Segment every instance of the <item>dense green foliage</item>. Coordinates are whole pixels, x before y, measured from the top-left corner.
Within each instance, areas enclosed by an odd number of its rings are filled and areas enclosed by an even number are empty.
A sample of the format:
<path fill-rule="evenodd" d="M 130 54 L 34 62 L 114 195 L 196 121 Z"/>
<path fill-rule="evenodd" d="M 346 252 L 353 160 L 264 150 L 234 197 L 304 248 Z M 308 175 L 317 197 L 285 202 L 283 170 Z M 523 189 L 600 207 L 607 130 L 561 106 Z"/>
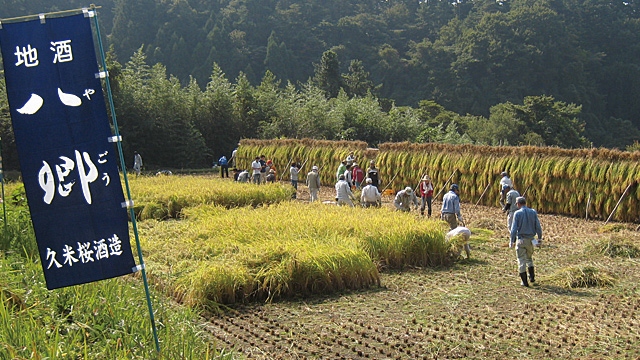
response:
<path fill-rule="evenodd" d="M 440 1 L 340 1 L 224 0 L 216 2 L 198 1 L 114 0 L 101 3 L 100 21 L 113 52 L 110 71 L 116 94 L 116 106 L 128 155 L 136 149 L 143 154 L 146 164 L 175 168 L 201 166 L 231 152 L 239 138 L 305 137 L 367 141 L 370 145 L 391 141 L 503 144 L 539 144 L 578 148 L 590 144 L 622 148 L 640 137 L 640 103 L 629 100 L 640 96 L 640 15 L 637 2 L 592 0 Z M 3 16 L 25 15 L 81 5 L 74 2 L 12 1 L 3 2 Z M 11 145 L 4 95 L 0 107 L 2 137 Z M 9 151 L 6 156 L 7 165 L 17 165 L 15 154 Z"/>

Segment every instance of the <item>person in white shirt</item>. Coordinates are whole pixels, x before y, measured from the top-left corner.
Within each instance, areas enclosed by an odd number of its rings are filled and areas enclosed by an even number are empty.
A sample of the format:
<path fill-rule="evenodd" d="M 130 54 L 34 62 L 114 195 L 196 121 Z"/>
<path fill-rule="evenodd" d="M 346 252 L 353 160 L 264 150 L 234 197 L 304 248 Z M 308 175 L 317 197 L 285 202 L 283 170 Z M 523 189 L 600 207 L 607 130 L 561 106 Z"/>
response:
<path fill-rule="evenodd" d="M 306 182 L 310 193 L 310 201 L 313 202 L 318 200 L 318 192 L 321 186 L 320 179 L 318 172 L 319 171 L 318 167 L 314 165 L 312 168 L 312 171 L 307 174 Z"/>
<path fill-rule="evenodd" d="M 505 204 L 504 201 L 505 197 L 508 190 L 505 190 L 508 185 L 509 188 L 513 188 L 513 184 L 512 180 L 508 177 L 508 172 L 504 171 L 500 174 L 502 177 L 500 181 L 500 191 L 501 189 L 500 198 L 500 203 L 503 208 Z"/>
<path fill-rule="evenodd" d="M 136 173 L 136 175 L 140 175 L 142 166 L 143 166 L 141 155 L 136 151 L 134 151 L 134 163 L 133 168 Z"/>
<path fill-rule="evenodd" d="M 376 187 L 372 185 L 372 179 L 367 177 L 366 181 L 367 185 L 362 189 L 361 196 L 361 202 L 363 207 L 369 207 L 373 206 L 376 207 L 380 206 L 381 198 L 381 194 Z"/>
<path fill-rule="evenodd" d="M 335 186 L 336 192 L 336 198 L 338 206 L 347 205 L 353 207 L 354 205 L 352 201 L 356 200 L 353 195 L 350 188 L 349 184 L 345 180 L 345 176 L 341 175 L 338 181 Z"/>
<path fill-rule="evenodd" d="M 294 162 L 290 168 L 290 177 L 291 185 L 294 187 L 295 191 L 292 197 L 294 199 L 296 199 L 297 195 L 298 176 L 300 165 Z"/>
<path fill-rule="evenodd" d="M 253 173 L 253 183 L 256 184 L 260 184 L 260 180 L 262 165 L 260 162 L 260 157 L 256 157 L 254 161 L 252 162 L 251 166 Z"/>
<path fill-rule="evenodd" d="M 456 241 L 456 250 L 454 250 L 458 257 L 460 256 L 463 248 L 465 251 L 468 260 L 470 257 L 470 247 L 468 242 L 471 235 L 471 231 L 467 228 L 463 226 L 458 226 L 447 233 L 445 237 L 445 241 L 449 242 L 453 240 L 457 237 L 461 237 L 460 241 Z"/>

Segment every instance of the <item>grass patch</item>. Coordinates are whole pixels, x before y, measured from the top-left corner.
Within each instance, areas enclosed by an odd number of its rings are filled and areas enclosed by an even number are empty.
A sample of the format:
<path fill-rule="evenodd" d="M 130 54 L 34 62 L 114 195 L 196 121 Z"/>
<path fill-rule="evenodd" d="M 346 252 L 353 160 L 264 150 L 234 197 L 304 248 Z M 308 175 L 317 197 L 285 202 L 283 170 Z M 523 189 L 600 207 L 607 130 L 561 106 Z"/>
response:
<path fill-rule="evenodd" d="M 478 219 L 474 220 L 470 223 L 470 227 L 474 228 L 474 229 L 478 230 L 482 229 L 495 232 L 495 231 L 504 230 L 506 229 L 506 221 L 501 221 L 502 219 L 501 217 L 500 219 L 483 217 Z"/>
<path fill-rule="evenodd" d="M 225 210 L 220 207 L 204 205 L 183 210 L 186 220 L 167 222 L 152 221 L 142 222 L 139 226 L 150 278 L 179 300 L 194 306 L 215 307 L 217 303 L 230 303 L 247 300 L 280 298 L 301 294 L 319 294 L 352 289 L 359 289 L 379 285 L 379 269 L 386 268 L 398 269 L 408 265 L 423 266 L 438 266 L 450 263 L 449 246 L 444 240 L 444 229 L 441 221 L 425 221 L 409 214 L 395 212 L 388 208 L 376 209 L 349 208 L 316 204 L 304 204 L 288 202 L 259 208 L 240 208 Z"/>
<path fill-rule="evenodd" d="M 564 288 L 577 288 L 600 287 L 609 287 L 614 285 L 616 281 L 616 278 L 606 270 L 597 265 L 591 264 L 584 264 L 580 265 L 570 266 L 559 270 L 543 280 Z"/>
<path fill-rule="evenodd" d="M 486 229 L 478 228 L 470 228 L 471 232 L 470 243 L 477 243 L 475 244 L 485 243 L 491 241 L 495 234 L 495 231 Z"/>
<path fill-rule="evenodd" d="M 588 244 L 586 250 L 589 253 L 593 253 L 603 255 L 611 258 L 615 257 L 636 258 L 640 256 L 640 248 L 630 239 L 631 235 L 627 236 L 622 233 L 618 234 L 613 234 L 605 238 L 597 239 Z"/>
<path fill-rule="evenodd" d="M 628 226 L 625 224 L 614 223 L 610 224 L 604 225 L 598 228 L 597 232 L 602 234 L 603 233 L 611 233 L 620 232 L 626 230 L 628 230 Z"/>

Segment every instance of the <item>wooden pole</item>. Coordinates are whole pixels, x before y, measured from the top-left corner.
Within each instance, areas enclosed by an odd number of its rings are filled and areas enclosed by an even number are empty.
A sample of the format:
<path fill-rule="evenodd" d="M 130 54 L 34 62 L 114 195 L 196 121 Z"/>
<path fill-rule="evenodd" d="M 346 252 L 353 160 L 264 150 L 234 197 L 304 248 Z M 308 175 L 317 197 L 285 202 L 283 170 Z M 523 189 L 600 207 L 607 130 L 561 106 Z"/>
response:
<path fill-rule="evenodd" d="M 448 184 L 456 173 L 458 172 L 458 169 L 455 169 L 454 171 L 448 179 L 443 187 L 439 192 L 434 198 L 436 198 L 437 199 L 440 194 L 445 190 Z"/>
<path fill-rule="evenodd" d="M 381 191 L 379 192 L 382 193 L 393 183 L 393 182 L 399 173 L 400 170 L 398 170 L 394 176 L 385 188 Z"/>
<path fill-rule="evenodd" d="M 285 174 L 288 172 L 289 165 L 290 165 L 293 159 L 294 158 L 291 158 L 285 167 L 282 172 L 282 175 L 280 179 L 280 182 L 284 181 Z"/>
<path fill-rule="evenodd" d="M 586 207 L 586 211 L 585 220 L 587 220 L 589 219 L 588 214 L 589 216 L 589 210 L 591 199 L 591 191 L 588 195 L 588 198 Z"/>
<path fill-rule="evenodd" d="M 620 204 L 626 196 L 627 195 L 629 190 L 635 183 L 636 182 L 632 183 L 627 187 L 619 200 L 614 208 L 612 212 L 608 218 L 605 223 L 605 225 L 611 220 L 613 216 L 616 212 Z"/>
<path fill-rule="evenodd" d="M 528 185 L 524 192 L 524 193 L 520 196 L 525 197 L 526 194 L 531 186 L 531 185 L 532 184 Z"/>
<path fill-rule="evenodd" d="M 478 200 L 475 205 L 477 207 L 481 200 L 482 199 L 489 188 L 491 184 L 491 182 L 489 182 L 485 189 Z"/>

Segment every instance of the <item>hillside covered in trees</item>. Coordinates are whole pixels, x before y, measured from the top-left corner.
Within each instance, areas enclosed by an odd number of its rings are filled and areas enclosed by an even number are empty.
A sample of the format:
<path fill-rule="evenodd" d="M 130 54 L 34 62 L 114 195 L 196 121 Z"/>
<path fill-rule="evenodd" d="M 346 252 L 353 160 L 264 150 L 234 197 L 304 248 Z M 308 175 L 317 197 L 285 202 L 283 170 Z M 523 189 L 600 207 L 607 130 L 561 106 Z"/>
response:
<path fill-rule="evenodd" d="M 172 151 L 165 165 L 184 166 L 210 160 L 230 151 L 240 137 L 313 137 L 331 139 L 358 139 L 374 144 L 384 141 L 431 141 L 518 145 L 523 143 L 569 147 L 596 146 L 623 147 L 640 138 L 640 85 L 640 7 L 636 1 L 566 0 L 385 1 L 235 0 L 206 1 L 194 0 L 104 0 L 99 11 L 101 27 L 111 51 L 117 111 L 124 130 L 130 131 L 128 148 L 157 153 L 167 149 L 167 144 L 156 144 L 149 134 L 167 133 L 164 142 L 187 136 L 191 139 L 186 149 L 202 149 L 186 160 L 179 150 Z M 9 0 L 0 2 L 3 18 L 84 6 L 77 1 Z M 2 99 L 2 128 L 7 129 L 6 99 Z"/>

